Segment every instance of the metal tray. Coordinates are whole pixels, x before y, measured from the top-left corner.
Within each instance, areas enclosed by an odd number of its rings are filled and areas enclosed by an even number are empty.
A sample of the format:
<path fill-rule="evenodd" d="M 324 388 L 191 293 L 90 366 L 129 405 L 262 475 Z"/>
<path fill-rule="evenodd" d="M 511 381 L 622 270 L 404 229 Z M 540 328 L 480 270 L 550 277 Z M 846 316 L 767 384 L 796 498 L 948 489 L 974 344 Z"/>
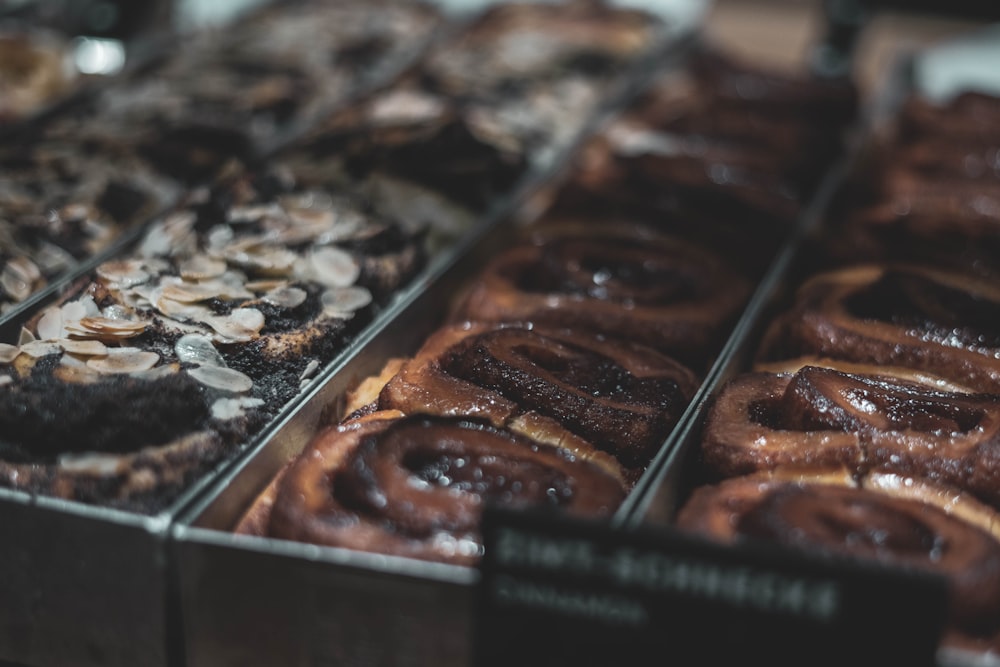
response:
<path fill-rule="evenodd" d="M 851 174 L 865 160 L 871 140 L 883 131 L 909 93 L 924 90 L 924 81 L 943 83 L 941 68 L 968 65 L 971 61 L 960 42 L 921 54 L 912 54 L 901 57 L 892 70 L 886 86 L 870 101 L 846 155 L 828 176 L 806 214 L 797 234 L 789 240 L 760 284 L 713 370 L 712 375 L 701 388 L 693 416 L 676 431 L 673 446 L 663 452 L 662 466 L 633 507 L 629 525 L 669 531 L 679 508 L 703 478 L 698 463 L 702 427 L 709 403 L 727 381 L 750 369 L 763 333 L 773 316 L 786 310 L 800 281 L 818 272 L 810 260 L 809 247 L 821 230 L 824 216 L 844 192 Z M 1000 667 L 1000 656 L 976 653 L 963 649 L 942 647 L 936 656 L 937 667 Z M 995 48 L 995 42 L 988 41 L 991 33 L 971 36 L 973 44 L 981 38 L 989 48 Z M 933 76 L 920 76 L 922 72 L 933 71 Z M 981 69 L 973 65 L 974 77 Z M 964 80 L 959 71 L 955 80 Z"/>
<path fill-rule="evenodd" d="M 232 487 L 231 494 L 248 493 L 309 438 L 325 406 L 332 404 L 350 379 L 370 373 L 379 354 L 399 351 L 399 341 L 386 334 L 389 324 L 398 332 L 404 309 L 415 317 L 407 330 L 414 341 L 440 304 L 427 287 L 455 256 L 438 258 L 324 369 L 312 392 L 300 394 L 265 428 L 242 446 L 242 453 L 212 467 L 167 507 L 151 517 L 0 488 L 0 601 L 0 659 L 34 665 L 148 665 L 154 667 L 183 664 L 186 658 L 181 636 L 180 600 L 173 587 L 179 572 L 202 573 L 208 599 L 219 599 L 236 611 L 198 603 L 188 615 L 197 630 L 232 639 L 225 647 L 244 656 L 236 662 L 274 664 L 268 656 L 289 655 L 287 646 L 309 646 L 293 636 L 297 624 L 272 624 L 273 615 L 259 613 L 266 587 L 272 591 L 267 603 L 279 614 L 325 611 L 340 619 L 353 607 L 347 590 L 358 593 L 353 604 L 360 619 L 372 598 L 359 592 L 379 586 L 395 591 L 402 612 L 406 595 L 431 596 L 433 609 L 441 610 L 440 628 L 469 622 L 462 606 L 472 574 L 430 566 L 414 571 L 350 554 L 315 556 L 313 550 L 274 545 L 233 555 L 223 534 L 223 557 L 217 559 L 211 533 L 204 543 L 171 542 L 170 528 L 186 508 L 200 508 L 222 488 Z M 673 21 L 652 50 L 608 92 L 608 100 L 579 134 L 584 137 L 615 102 L 626 97 L 654 63 L 680 44 L 678 24 Z M 275 584 L 281 577 L 257 576 L 260 560 L 281 562 L 290 552 L 299 563 L 303 558 L 320 563 L 315 569 L 265 568 L 319 581 L 314 589 L 332 593 L 310 603 L 283 597 L 283 591 L 301 591 L 300 584 L 283 589 Z M 60 291 L 135 239 L 131 236 L 81 268 L 0 321 L 3 331 L 16 331 L 35 309 L 57 297 Z M 570 155 L 569 149 L 498 204 L 467 241 L 492 228 L 489 220 L 498 219 Z M 433 615 L 410 604 L 418 631 L 406 634 L 429 643 L 413 655 L 427 655 L 440 632 L 422 632 L 420 624 L 436 621 Z M 331 562 L 363 562 L 362 575 L 328 568 Z M 447 588 L 423 591 L 427 580 L 458 583 L 460 595 Z M 234 510 L 229 496 L 212 504 L 212 517 Z M 362 649 L 376 654 L 387 645 L 372 633 Z M 254 580 L 252 605 L 232 588 Z M 451 655 L 460 656 L 467 633 L 458 632 Z M 392 584 L 392 578 L 417 582 L 413 588 Z M 247 631 L 267 622 L 251 643 Z M 243 612 L 250 608 L 259 610 L 250 622 Z M 454 16 L 460 21 L 468 7 L 458 7 Z M 229 483 L 240 472 L 240 482 Z M 336 655 L 321 660 L 337 662 Z M 377 607 L 370 615 L 384 613 Z"/>
<path fill-rule="evenodd" d="M 477 569 L 236 534 L 230 528 L 287 461 L 302 449 L 320 427 L 338 420 L 343 394 L 363 378 L 378 372 L 388 357 L 411 354 L 439 324 L 458 289 L 483 266 L 483 260 L 511 241 L 514 230 L 505 216 L 516 212 L 517 200 L 507 210 L 497 212 L 479 233 L 468 239 L 377 326 L 356 342 L 353 352 L 325 374 L 301 408 L 225 474 L 171 527 L 171 546 L 175 591 L 181 615 L 183 651 L 190 667 L 206 665 L 331 664 L 469 665 L 471 660 Z M 671 454 L 700 413 L 703 403 L 728 362 L 735 342 L 731 341 L 648 471 L 611 523 L 621 527 L 642 521 L 669 465 Z M 801 229 L 807 228 L 840 176 L 833 173 L 800 220 Z M 765 292 L 757 292 L 751 310 L 762 300 Z M 753 321 L 752 312 L 740 322 Z"/>

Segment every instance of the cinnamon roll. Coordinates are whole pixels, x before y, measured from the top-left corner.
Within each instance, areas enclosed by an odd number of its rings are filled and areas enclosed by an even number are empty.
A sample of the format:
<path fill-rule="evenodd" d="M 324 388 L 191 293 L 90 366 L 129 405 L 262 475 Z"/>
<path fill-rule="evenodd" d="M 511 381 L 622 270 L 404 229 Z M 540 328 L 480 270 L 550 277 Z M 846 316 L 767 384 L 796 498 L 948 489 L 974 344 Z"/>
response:
<path fill-rule="evenodd" d="M 717 352 L 749 294 L 749 283 L 708 250 L 629 223 L 610 222 L 605 226 L 542 226 L 532 242 L 516 245 L 498 254 L 472 283 L 455 310 L 457 319 L 500 321 L 519 321 L 621 337 L 660 350 L 699 372 Z"/>
<path fill-rule="evenodd" d="M 482 555 L 479 522 L 484 505 L 494 503 L 513 508 L 539 507 L 586 517 L 609 517 L 626 495 L 621 482 L 596 465 L 578 460 L 565 450 L 537 443 L 520 434 L 473 419 L 418 415 L 394 419 L 373 418 L 332 428 L 319 434 L 285 473 L 269 513 L 267 534 L 272 537 L 463 565 L 474 565 Z"/>
<path fill-rule="evenodd" d="M 1000 515 L 956 490 L 905 476 L 871 474 L 857 481 L 846 473 L 785 470 L 729 479 L 715 485 L 697 488 L 677 514 L 676 527 L 730 544 L 751 541 L 765 541 L 802 551 L 876 562 L 889 566 L 938 574 L 946 579 L 950 594 L 949 621 L 956 630 L 973 635 L 987 635 L 1000 629 Z"/>
<path fill-rule="evenodd" d="M 807 281 L 798 291 L 793 306 L 773 321 L 765 333 L 758 358 L 767 361 L 812 354 L 868 364 L 904 366 L 938 375 L 981 392 L 1000 392 L 1000 330 L 1000 293 L 992 281 L 966 274 L 911 265 L 864 265 L 820 274 Z"/>
<path fill-rule="evenodd" d="M 593 460 L 634 483 L 687 406 L 698 384 L 692 371 L 650 348 L 617 339 L 566 330 L 508 324 L 465 323 L 443 326 L 428 339 L 419 352 L 390 379 L 379 394 L 378 408 L 413 413 L 475 416 L 529 435 L 534 439 L 567 448 L 580 458 Z"/>
<path fill-rule="evenodd" d="M 942 379 L 901 368 L 841 366 L 835 362 L 819 360 L 782 372 L 757 372 L 744 374 L 728 382 L 717 396 L 707 416 L 702 439 L 703 459 L 712 470 L 728 476 L 785 466 L 840 466 L 856 475 L 871 471 L 916 476 L 960 488 L 1000 508 L 1000 395 L 972 393 Z"/>

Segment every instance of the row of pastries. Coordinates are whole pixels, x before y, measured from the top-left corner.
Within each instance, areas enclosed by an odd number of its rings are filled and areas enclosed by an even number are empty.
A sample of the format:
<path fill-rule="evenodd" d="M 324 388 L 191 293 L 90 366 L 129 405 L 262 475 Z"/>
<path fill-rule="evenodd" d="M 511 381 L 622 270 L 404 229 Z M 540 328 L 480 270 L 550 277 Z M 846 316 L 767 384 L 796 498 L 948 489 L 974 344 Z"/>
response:
<path fill-rule="evenodd" d="M 465 277 L 449 303 L 444 321 L 410 354 L 388 359 L 381 372 L 364 380 L 349 394 L 340 419 L 322 430 L 265 488 L 234 526 L 236 532 L 472 566 L 483 554 L 477 523 L 485 505 L 544 508 L 592 517 L 609 517 L 633 488 L 662 447 L 714 363 L 768 263 L 792 228 L 815 183 L 792 183 L 781 166 L 752 161 L 772 127 L 765 120 L 788 103 L 797 109 L 787 114 L 803 131 L 816 120 L 804 110 L 834 100 L 840 108 L 816 134 L 831 143 L 853 116 L 854 90 L 847 84 L 776 73 L 738 63 L 706 43 L 679 67 L 666 67 L 644 91 L 584 146 L 561 177 L 530 206 L 541 214 L 512 220 L 507 244 L 494 247 L 484 263 Z M 784 155 L 789 164 L 809 165 L 816 181 L 837 151 L 817 152 L 803 144 L 801 153 Z M 739 261 L 739 249 L 711 242 L 735 226 L 759 255 Z M 741 96 L 736 81 L 752 81 L 758 96 Z"/>
<path fill-rule="evenodd" d="M 764 315 L 750 369 L 727 380 L 716 394 L 702 426 L 696 482 L 676 516 L 677 527 L 728 543 L 763 541 L 833 559 L 846 558 L 942 576 L 949 590 L 948 618 L 941 647 L 994 655 L 1000 626 L 1000 371 L 996 325 L 1000 295 L 995 286 L 997 210 L 990 204 L 1000 191 L 995 124 L 1000 98 L 969 91 L 946 100 L 932 100 L 915 91 L 864 141 L 853 169 L 819 229 L 801 246 L 798 265 L 789 271 L 787 293 Z"/>
<path fill-rule="evenodd" d="M 244 446 L 301 397 L 303 391 L 435 258 L 473 229 L 479 219 L 547 165 L 542 155 L 566 144 L 592 117 L 606 94 L 666 38 L 661 19 L 647 12 L 590 3 L 501 3 L 472 18 L 453 19 L 431 3 L 283 3 L 251 15 L 228 31 L 204 35 L 186 51 L 151 65 L 39 124 L 9 148 L 12 195 L 0 201 L 0 219 L 19 243 L 0 246 L 6 270 L 27 265 L 37 234 L 31 223 L 41 210 L 52 242 L 72 243 L 60 210 L 81 210 L 83 233 L 100 228 L 88 216 L 129 209 L 136 238 L 91 270 L 69 271 L 61 291 L 17 316 L 21 334 L 0 344 L 0 483 L 19 490 L 144 513 L 162 512 L 198 478 Z M 146 173 L 174 184 L 178 193 L 159 214 L 144 219 L 143 197 L 105 174 L 113 169 L 140 181 Z M 325 50 L 295 39 L 304 25 Z M 78 259 L 92 258 L 97 248 L 86 246 Z M 287 138 L 265 152 L 262 147 L 288 132 Z M 106 241 L 127 232 L 101 230 Z M 7 213 L 22 202 L 30 213 Z M 48 162 L 56 149 L 66 162 Z"/>

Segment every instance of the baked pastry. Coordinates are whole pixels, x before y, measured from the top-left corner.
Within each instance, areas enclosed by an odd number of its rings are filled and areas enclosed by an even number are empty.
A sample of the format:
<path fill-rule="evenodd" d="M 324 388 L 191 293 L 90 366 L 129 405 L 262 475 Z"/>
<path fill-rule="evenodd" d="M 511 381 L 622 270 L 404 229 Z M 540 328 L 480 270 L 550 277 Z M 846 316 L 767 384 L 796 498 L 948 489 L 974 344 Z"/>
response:
<path fill-rule="evenodd" d="M 663 30 L 659 20 L 646 13 L 599 3 L 500 3 L 487 9 L 449 38 L 439 42 L 409 75 L 323 120 L 298 143 L 281 152 L 280 159 L 303 183 L 360 187 L 397 219 L 418 219 L 448 237 L 462 234 L 485 212 L 513 194 L 531 171 L 550 169 L 555 155 L 575 141 L 615 83 L 656 46 Z"/>
<path fill-rule="evenodd" d="M 180 196 L 177 184 L 149 169 L 141 160 L 125 158 L 115 160 L 78 144 L 63 145 L 38 139 L 30 133 L 8 141 L 0 151 L 0 313 L 26 300 L 54 279 L 67 273 L 96 254 L 106 249 L 126 231 L 164 208 Z"/>
<path fill-rule="evenodd" d="M 742 374 L 727 383 L 717 394 L 704 422 L 701 450 L 703 461 L 713 473 L 730 476 L 787 466 L 838 466 L 857 476 L 872 471 L 919 477 L 959 488 L 999 508 L 1000 503 L 1000 395 L 973 393 L 941 378 L 909 369 L 845 364 L 827 360 L 813 359 L 791 362 L 783 368 Z"/>
<path fill-rule="evenodd" d="M 958 267 L 995 277 L 1000 269 L 1000 236 L 997 231 L 1000 226 L 1000 135 L 989 121 L 1000 116 L 1000 99 L 980 93 L 965 93 L 946 103 L 934 103 L 915 93 L 908 98 L 893 120 L 871 141 L 868 154 L 846 190 L 841 211 L 833 212 L 828 237 L 832 255 L 838 259 L 877 261 L 909 261 Z"/>
<path fill-rule="evenodd" d="M 797 292 L 793 306 L 772 321 L 761 343 L 758 359 L 765 361 L 812 355 L 876 365 L 903 366 L 941 376 L 976 391 L 996 393 L 1000 390 L 1000 340 L 996 333 L 997 311 L 1000 294 L 991 280 L 957 272 L 912 265 L 888 264 L 856 266 L 816 275 L 803 284 Z"/>
<path fill-rule="evenodd" d="M 68 43 L 57 35 L 39 30 L 11 29 L 0 25 L 0 127 L 30 118 L 63 100 L 79 85 L 82 76 L 75 68 L 66 66 L 66 60 L 69 50 Z"/>
<path fill-rule="evenodd" d="M 189 185 L 201 185 L 230 159 L 251 160 L 266 152 L 292 132 L 300 132 L 323 112 L 393 77 L 424 50 L 445 19 L 431 3 L 389 0 L 328 2 L 309 1 L 280 3 L 252 11 L 224 29 L 209 29 L 186 36 L 184 46 L 115 83 L 49 125 L 46 132 L 54 140 L 129 151 L 143 157 L 159 171 Z"/>
<path fill-rule="evenodd" d="M 810 192 L 840 150 L 842 131 L 853 115 L 854 92 L 851 86 L 737 63 L 717 49 L 702 48 L 681 65 L 658 74 L 622 112 L 588 141 L 550 204 L 553 214 L 600 220 L 609 216 L 641 219 L 672 234 L 701 242 L 754 275 L 761 275 L 795 223 Z"/>
<path fill-rule="evenodd" d="M 531 441 L 523 435 L 473 419 L 418 415 L 400 418 L 373 418 L 325 430 L 316 436 L 283 476 L 269 514 L 267 536 L 461 565 L 474 565 L 483 554 L 478 522 L 485 504 L 492 503 L 514 508 L 537 507 L 593 518 L 610 516 L 626 496 L 621 482 L 596 465 L 578 460 L 565 450 Z"/>
<path fill-rule="evenodd" d="M 261 425 L 278 414 L 424 264 L 423 236 L 371 214 L 362 203 L 302 189 L 281 173 L 238 171 L 153 223 L 135 246 L 80 278 L 58 303 L 40 310 L 29 320 L 20 342 L 5 345 L 0 363 L 5 378 L 4 397 L 12 403 L 4 416 L 17 422 L 0 431 L 0 449 L 35 467 L 30 477 L 20 468 L 0 481 L 14 487 L 144 511 L 158 509 L 171 501 L 183 484 L 254 435 Z M 144 474 L 142 493 L 116 478 L 136 475 L 133 460 L 155 460 Z M 68 452 L 105 452 L 98 465 L 82 464 Z M 183 467 L 159 461 L 176 446 L 185 452 Z M 89 432 L 66 444 L 64 423 Z"/>
<path fill-rule="evenodd" d="M 708 250 L 627 221 L 610 220 L 600 227 L 550 219 L 533 227 L 533 240 L 509 248 L 497 254 L 478 275 L 454 309 L 457 319 L 525 322 L 621 337 L 660 350 L 699 372 L 704 372 L 749 296 L 749 282 Z"/>
<path fill-rule="evenodd" d="M 651 349 L 621 339 L 570 330 L 521 325 L 464 322 L 444 326 L 431 335 L 413 358 L 403 363 L 380 392 L 377 403 L 379 409 L 395 409 L 407 414 L 461 415 L 480 418 L 528 435 L 535 440 L 567 448 L 580 458 L 594 460 L 634 484 L 690 402 L 698 383 L 693 373 L 679 363 Z"/>
<path fill-rule="evenodd" d="M 547 159 L 552 151 L 570 144 L 618 79 L 664 42 L 664 22 L 653 14 L 640 9 L 601 2 L 508 2 L 491 5 L 455 38 L 433 49 L 421 67 L 421 77 L 430 90 L 475 101 L 476 113 L 485 116 L 530 147 L 536 159 Z"/>
<path fill-rule="evenodd" d="M 1000 515 L 961 492 L 911 477 L 871 473 L 858 480 L 843 471 L 785 470 L 728 479 L 716 485 L 698 487 L 676 515 L 676 527 L 729 544 L 764 541 L 815 554 L 869 561 L 903 569 L 935 573 L 946 578 L 949 594 L 948 618 L 954 632 L 982 637 L 1000 629 Z"/>
<path fill-rule="evenodd" d="M 430 226 L 442 236 L 458 236 L 491 206 L 511 192 L 528 170 L 527 146 L 511 141 L 511 135 L 482 122 L 465 103 L 423 89 L 412 81 L 406 80 L 333 114 L 299 141 L 281 151 L 275 159 L 300 181 L 313 187 L 334 187 L 359 191 L 379 205 L 388 214 L 416 225 Z"/>

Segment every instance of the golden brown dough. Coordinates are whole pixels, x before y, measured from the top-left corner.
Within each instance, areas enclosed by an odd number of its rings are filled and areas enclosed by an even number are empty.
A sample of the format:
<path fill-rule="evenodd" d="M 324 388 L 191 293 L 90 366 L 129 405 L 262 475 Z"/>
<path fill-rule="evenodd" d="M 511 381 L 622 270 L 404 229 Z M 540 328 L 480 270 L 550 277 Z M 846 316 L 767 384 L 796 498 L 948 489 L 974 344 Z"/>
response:
<path fill-rule="evenodd" d="M 679 363 L 651 349 L 622 340 L 564 330 L 520 325 L 469 322 L 444 326 L 431 336 L 417 354 L 386 384 L 379 397 L 380 409 L 394 408 L 407 413 L 481 416 L 496 425 L 504 425 L 538 440 L 569 448 L 583 458 L 593 459 L 635 481 L 686 408 L 698 385 L 694 374 Z"/>
<path fill-rule="evenodd" d="M 717 485 L 698 488 L 676 516 L 677 527 L 730 544 L 752 539 L 769 541 L 794 549 L 815 553 L 827 553 L 940 574 L 946 578 L 950 593 L 949 618 L 954 631 L 974 636 L 988 636 L 1000 626 L 1000 518 L 995 511 L 952 489 L 905 476 L 872 474 L 858 482 L 845 472 L 800 470 L 765 473 L 730 479 Z"/>
<path fill-rule="evenodd" d="M 517 433 L 476 420 L 419 415 L 400 418 L 368 419 L 326 430 L 318 435 L 283 477 L 271 512 L 268 534 L 274 537 L 387 554 L 467 565 L 475 564 L 483 553 L 478 523 L 485 504 L 492 501 L 513 508 L 544 507 L 588 517 L 609 516 L 626 496 L 621 482 L 596 465 L 579 460 L 565 450 L 536 443 Z"/>
<path fill-rule="evenodd" d="M 1000 508 L 1000 396 L 957 391 L 948 383 L 900 369 L 860 368 L 855 365 L 842 370 L 835 361 L 824 366 L 806 365 L 790 373 L 746 373 L 725 384 L 707 415 L 702 442 L 703 459 L 713 471 L 729 476 L 784 466 L 842 466 L 856 476 L 871 471 L 919 476 L 963 489 Z"/>
<path fill-rule="evenodd" d="M 938 375 L 981 392 L 1000 392 L 1000 291 L 992 281 L 957 272 L 904 264 L 862 265 L 816 275 L 798 290 L 793 306 L 773 321 L 764 336 L 758 358 L 762 361 L 771 361 L 811 354 L 866 364 L 902 366 Z"/>

